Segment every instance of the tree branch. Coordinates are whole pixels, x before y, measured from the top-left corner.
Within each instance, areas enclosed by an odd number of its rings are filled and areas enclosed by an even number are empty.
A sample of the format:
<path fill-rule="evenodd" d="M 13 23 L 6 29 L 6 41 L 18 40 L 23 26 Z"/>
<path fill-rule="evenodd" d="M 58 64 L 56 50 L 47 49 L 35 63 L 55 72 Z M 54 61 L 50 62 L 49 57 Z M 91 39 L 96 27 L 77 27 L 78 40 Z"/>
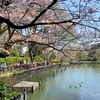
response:
<path fill-rule="evenodd" d="M 53 2 L 45 9 L 41 12 L 40 13 L 31 23 L 23 26 L 20 26 L 16 25 L 13 23 L 8 19 L 6 19 L 0 16 L 0 23 L 3 24 L 1 23 L 5 23 L 10 27 L 16 29 L 22 29 L 27 28 L 33 26 L 37 26 L 34 24 L 44 13 L 54 5 L 56 4 L 58 0 L 53 0 Z"/>

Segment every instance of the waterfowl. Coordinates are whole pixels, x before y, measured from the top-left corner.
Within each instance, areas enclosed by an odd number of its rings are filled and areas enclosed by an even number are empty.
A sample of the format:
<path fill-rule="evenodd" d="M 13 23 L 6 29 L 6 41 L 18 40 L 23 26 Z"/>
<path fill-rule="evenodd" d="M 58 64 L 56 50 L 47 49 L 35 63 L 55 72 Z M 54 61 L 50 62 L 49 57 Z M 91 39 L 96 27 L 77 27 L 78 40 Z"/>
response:
<path fill-rule="evenodd" d="M 83 83 L 82 81 L 81 83 Z"/>
<path fill-rule="evenodd" d="M 77 88 L 77 86 L 74 87 Z"/>

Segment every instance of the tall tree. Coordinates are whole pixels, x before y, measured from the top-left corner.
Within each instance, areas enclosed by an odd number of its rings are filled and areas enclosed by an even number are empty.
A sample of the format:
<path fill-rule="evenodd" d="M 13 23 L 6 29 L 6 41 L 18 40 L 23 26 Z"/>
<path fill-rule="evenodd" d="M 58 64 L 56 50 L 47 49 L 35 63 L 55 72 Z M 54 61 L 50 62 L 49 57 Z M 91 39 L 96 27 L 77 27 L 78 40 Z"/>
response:
<path fill-rule="evenodd" d="M 40 36 L 39 34 L 38 37 L 46 37 L 42 40 L 45 40 L 45 44 L 59 51 L 62 51 L 66 45 L 71 44 L 71 42 L 73 46 L 73 41 L 77 39 L 79 41 L 76 43 L 80 44 L 77 46 L 80 46 L 80 49 L 87 49 L 87 48 L 91 42 L 98 41 L 99 39 L 99 31 L 100 33 L 99 24 L 100 20 L 98 14 L 100 6 L 99 5 L 100 1 L 96 0 L 71 0 L 67 1 L 63 0 L 2 0 L 0 3 L 0 24 L 4 24 L 3 23 L 8 26 L 9 34 L 10 32 L 10 28 L 14 29 L 12 30 L 18 29 L 34 28 L 35 32 L 29 36 L 35 38 L 37 37 L 34 37 L 34 33 L 36 36 L 38 33 L 42 35 Z M 13 41 L 10 40 L 8 43 L 13 43 L 19 41 L 28 41 L 29 43 L 29 39 L 34 43 L 33 39 L 29 38 L 27 39 L 25 38 L 27 37 L 20 36 L 20 38 Z M 70 31 L 74 28 L 72 27 L 77 28 L 77 32 L 76 33 Z M 69 33 L 72 37 L 73 38 L 68 39 Z M 62 40 L 66 39 L 68 41 L 66 42 L 61 40 L 64 39 Z M 62 46 L 61 50 L 60 48 L 59 50 L 58 46 Z M 10 37 L 14 36 L 11 33 Z M 78 32 L 80 34 L 75 34 Z M 42 44 L 44 45 L 44 41 Z M 37 43 L 39 42 L 34 41 Z M 67 39 L 65 38 L 66 36 L 67 38 Z"/>

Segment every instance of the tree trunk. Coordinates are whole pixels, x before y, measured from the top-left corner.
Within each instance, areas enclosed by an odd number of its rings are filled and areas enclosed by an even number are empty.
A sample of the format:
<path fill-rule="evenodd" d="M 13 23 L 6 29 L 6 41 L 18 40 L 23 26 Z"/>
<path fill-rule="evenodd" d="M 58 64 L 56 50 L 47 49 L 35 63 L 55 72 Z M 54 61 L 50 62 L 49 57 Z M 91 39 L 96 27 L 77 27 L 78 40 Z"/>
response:
<path fill-rule="evenodd" d="M 29 55 L 32 63 L 33 61 L 34 63 L 34 55 L 33 57 L 34 53 L 33 55 L 33 49 L 35 45 L 35 43 L 29 42 Z"/>

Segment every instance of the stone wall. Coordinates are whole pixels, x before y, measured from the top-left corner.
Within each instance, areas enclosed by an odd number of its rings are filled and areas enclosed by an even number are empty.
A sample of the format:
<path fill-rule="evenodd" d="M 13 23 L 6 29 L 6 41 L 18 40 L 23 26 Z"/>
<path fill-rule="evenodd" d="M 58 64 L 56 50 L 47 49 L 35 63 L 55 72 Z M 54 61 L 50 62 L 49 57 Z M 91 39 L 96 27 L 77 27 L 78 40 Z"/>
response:
<path fill-rule="evenodd" d="M 100 64 L 100 62 L 98 61 L 80 61 L 76 60 L 72 60 L 68 63 L 73 64 Z"/>
<path fill-rule="evenodd" d="M 35 68 L 29 69 L 21 73 L 12 75 L 9 79 L 10 86 L 11 85 L 12 85 L 19 82 L 24 80 L 32 76 L 34 76 L 39 73 L 52 69 L 53 69 L 60 66 L 59 64 L 55 64 L 57 65 L 45 66 L 47 67 L 43 66 Z"/>

